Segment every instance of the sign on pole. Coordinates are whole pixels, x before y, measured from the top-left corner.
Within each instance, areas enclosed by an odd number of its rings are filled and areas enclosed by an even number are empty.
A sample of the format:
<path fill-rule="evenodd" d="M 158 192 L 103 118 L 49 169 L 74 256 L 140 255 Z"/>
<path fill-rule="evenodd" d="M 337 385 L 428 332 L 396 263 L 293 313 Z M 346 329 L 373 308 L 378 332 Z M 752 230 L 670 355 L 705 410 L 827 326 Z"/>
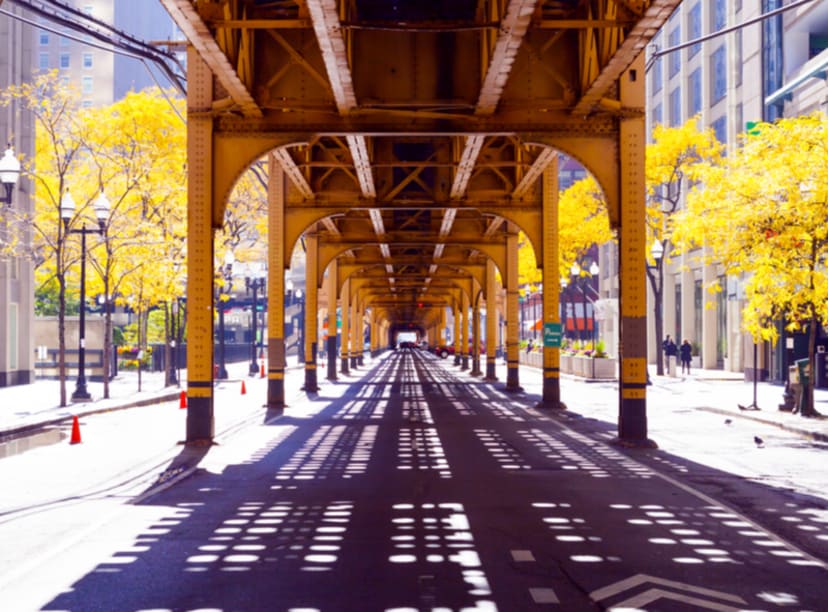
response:
<path fill-rule="evenodd" d="M 562 327 L 560 323 L 543 323 L 543 343 L 544 347 L 560 347 L 562 338 Z"/>

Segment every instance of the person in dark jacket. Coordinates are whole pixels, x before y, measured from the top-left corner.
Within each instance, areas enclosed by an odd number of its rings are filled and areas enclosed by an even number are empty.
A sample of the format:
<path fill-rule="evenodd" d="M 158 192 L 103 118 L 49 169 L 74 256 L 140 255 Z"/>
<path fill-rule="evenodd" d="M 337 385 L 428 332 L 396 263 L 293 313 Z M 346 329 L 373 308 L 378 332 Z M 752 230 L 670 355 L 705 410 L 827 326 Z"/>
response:
<path fill-rule="evenodd" d="M 679 349 L 681 365 L 681 370 L 682 374 L 690 374 L 690 367 L 692 356 L 692 347 L 688 339 L 684 339 Z"/>
<path fill-rule="evenodd" d="M 676 358 L 678 353 L 677 346 L 669 334 L 667 334 L 662 345 L 666 358 L 666 372 L 668 376 L 676 376 Z"/>

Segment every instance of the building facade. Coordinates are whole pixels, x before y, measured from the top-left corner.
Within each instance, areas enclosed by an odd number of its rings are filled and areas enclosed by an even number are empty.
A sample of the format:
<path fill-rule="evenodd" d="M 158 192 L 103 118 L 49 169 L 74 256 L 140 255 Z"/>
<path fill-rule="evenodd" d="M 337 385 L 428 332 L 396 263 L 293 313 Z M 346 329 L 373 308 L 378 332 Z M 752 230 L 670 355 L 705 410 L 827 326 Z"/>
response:
<path fill-rule="evenodd" d="M 698 115 L 700 128 L 713 128 L 718 140 L 732 150 L 752 122 L 769 121 L 828 108 L 828 89 L 825 78 L 828 68 L 828 3 L 814 2 L 787 10 L 784 0 L 764 0 L 760 2 L 684 0 L 648 48 L 647 93 L 647 129 L 651 136 L 655 125 L 678 126 Z M 794 338 L 783 338 L 776 348 L 761 344 L 755 354 L 752 339 L 741 331 L 741 313 L 744 306 L 741 278 L 726 276 L 720 266 L 699 264 L 691 252 L 665 264 L 662 312 L 664 332 L 678 339 L 689 339 L 698 352 L 697 365 L 705 368 L 744 372 L 748 378 L 783 380 L 794 349 Z M 618 296 L 610 268 L 617 255 L 615 247 L 605 247 L 602 254 L 602 268 L 610 274 L 601 289 L 610 302 Z M 649 362 L 654 363 L 662 341 L 655 337 L 653 296 L 651 292 L 649 308 Z M 722 291 L 708 290 L 716 284 Z"/>
<path fill-rule="evenodd" d="M 139 91 L 155 85 L 165 87 L 169 85 L 152 64 L 114 51 L 91 36 L 62 27 L 41 19 L 41 27 L 36 30 L 36 70 L 42 71 L 58 69 L 64 83 L 71 85 L 81 93 L 81 105 L 88 107 L 108 105 L 122 98 L 130 91 Z M 165 43 L 180 37 L 168 13 L 159 2 L 135 2 L 131 0 L 71 0 L 66 4 L 92 17 L 145 42 Z"/>
<path fill-rule="evenodd" d="M 10 204 L 0 203 L 0 386 L 24 384 L 34 381 L 34 341 L 33 268 L 31 260 L 25 253 L 32 240 L 31 229 L 19 221 L 33 210 L 33 186 L 31 181 L 21 175 L 12 191 Z M 4 17 L 0 22 L 0 89 L 31 79 L 33 60 L 33 28 L 20 20 Z M 8 106 L 0 107 L 0 137 L 3 145 L 10 144 L 18 157 L 30 158 L 34 151 L 34 136 L 31 117 L 14 102 Z M 3 9 L 16 15 L 25 16 L 24 11 L 13 4 L 6 4 Z M 14 252 L 9 250 L 11 232 L 20 240 Z"/>

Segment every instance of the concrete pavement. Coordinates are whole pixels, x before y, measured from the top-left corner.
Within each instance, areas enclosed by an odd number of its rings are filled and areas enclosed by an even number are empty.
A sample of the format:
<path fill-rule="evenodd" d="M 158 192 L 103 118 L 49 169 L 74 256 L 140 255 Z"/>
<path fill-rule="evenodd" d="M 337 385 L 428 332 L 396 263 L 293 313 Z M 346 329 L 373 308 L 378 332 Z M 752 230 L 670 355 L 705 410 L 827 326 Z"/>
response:
<path fill-rule="evenodd" d="M 110 384 L 110 398 L 103 399 L 103 385 L 100 381 L 87 383 L 93 401 L 59 406 L 59 388 L 56 380 L 39 380 L 31 384 L 0 388 L 0 457 L 25 450 L 28 446 L 59 441 L 61 434 L 56 426 L 67 423 L 74 417 L 156 403 L 177 400 L 183 387 L 164 387 L 164 372 L 142 372 L 140 386 L 137 372 L 122 371 Z M 749 407 L 753 402 L 753 383 L 745 382 L 741 374 L 714 370 L 695 370 L 692 375 L 681 377 L 655 376 L 651 370 L 652 385 L 648 389 L 648 410 L 658 410 L 660 406 L 680 404 L 684 407 L 720 413 L 730 418 L 747 419 L 773 425 L 817 441 L 828 441 L 828 418 L 807 418 L 777 409 L 783 401 L 783 387 L 763 382 L 757 385 L 757 404 L 761 410 L 743 410 L 738 406 Z M 617 388 L 617 383 L 589 383 L 577 378 L 564 375 L 562 379 L 562 397 L 569 407 L 587 412 L 599 386 L 613 399 L 612 391 Z M 520 380 L 526 393 L 540 395 L 542 378 L 539 368 L 521 365 Z M 229 378 L 225 385 L 250 379 L 248 362 L 228 365 Z M 816 389 L 815 402 L 818 412 L 828 416 L 828 389 Z M 288 377 L 302 379 L 302 369 L 294 357 L 289 357 Z M 506 380 L 506 365 L 500 360 L 496 368 L 500 381 Z M 70 378 L 67 382 L 67 395 L 71 396 L 76 381 Z M 30 433 L 41 433 L 41 440 L 31 438 Z M 181 371 L 181 379 L 186 381 L 186 371 Z M 8 440 L 19 439 L 11 447 Z M 323 387 L 328 382 L 321 378 L 320 383 Z M 325 372 L 323 364 L 318 371 Z M 368 357 L 366 367 L 372 361 Z"/>

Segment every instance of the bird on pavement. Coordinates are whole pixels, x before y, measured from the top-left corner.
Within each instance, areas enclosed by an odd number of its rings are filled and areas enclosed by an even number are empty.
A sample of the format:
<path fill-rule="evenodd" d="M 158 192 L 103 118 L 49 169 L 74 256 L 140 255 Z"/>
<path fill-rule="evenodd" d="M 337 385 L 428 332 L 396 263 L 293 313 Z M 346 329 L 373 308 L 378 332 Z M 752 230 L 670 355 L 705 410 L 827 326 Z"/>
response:
<path fill-rule="evenodd" d="M 754 441 L 758 448 L 759 446 L 759 448 L 763 447 L 764 441 L 763 439 L 758 436 L 754 436 Z"/>

